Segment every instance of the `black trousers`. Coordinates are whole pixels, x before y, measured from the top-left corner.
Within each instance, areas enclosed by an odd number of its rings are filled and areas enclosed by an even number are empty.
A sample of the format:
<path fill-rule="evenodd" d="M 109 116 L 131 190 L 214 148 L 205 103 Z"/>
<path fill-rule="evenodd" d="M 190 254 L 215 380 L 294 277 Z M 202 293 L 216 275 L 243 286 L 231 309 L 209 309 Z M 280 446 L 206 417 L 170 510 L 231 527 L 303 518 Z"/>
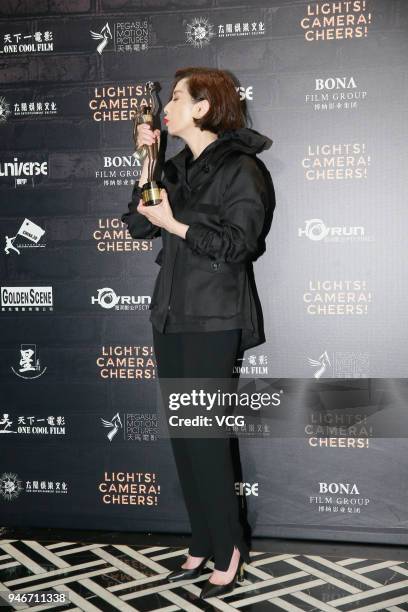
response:
<path fill-rule="evenodd" d="M 235 481 L 230 437 L 220 438 L 170 438 L 183 495 L 190 521 L 192 536 L 189 552 L 192 556 L 202 557 L 214 554 L 214 568 L 226 572 L 232 556 L 234 545 L 239 549 L 246 562 L 250 562 L 249 548 L 245 540 L 239 512 L 240 504 L 234 485 Z M 153 326 L 153 340 L 159 380 L 163 378 L 232 378 L 233 365 L 241 365 L 236 361 L 240 340 L 241 329 L 207 332 L 178 332 L 163 334 Z"/>

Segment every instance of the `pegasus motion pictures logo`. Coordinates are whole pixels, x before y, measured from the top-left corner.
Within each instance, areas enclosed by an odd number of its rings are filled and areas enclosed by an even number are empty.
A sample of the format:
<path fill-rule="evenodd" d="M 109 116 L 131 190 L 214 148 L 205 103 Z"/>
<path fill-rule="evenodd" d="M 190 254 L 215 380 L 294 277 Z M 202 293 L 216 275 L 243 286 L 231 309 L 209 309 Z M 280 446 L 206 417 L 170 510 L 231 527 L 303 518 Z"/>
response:
<path fill-rule="evenodd" d="M 110 430 L 107 434 L 107 438 L 108 438 L 110 442 L 120 429 L 123 429 L 123 425 L 118 412 L 112 419 L 111 421 L 106 420 L 102 418 L 101 417 L 101 421 L 104 427 L 109 428 L 110 428 Z"/>
<path fill-rule="evenodd" d="M 110 39 L 112 41 L 112 34 L 108 22 L 107 21 L 99 33 L 98 32 L 90 31 L 91 35 L 94 40 L 100 41 L 97 47 L 97 52 L 101 55 L 103 51 L 107 45 Z"/>
<path fill-rule="evenodd" d="M 308 360 L 309 365 L 313 367 L 318 367 L 314 374 L 314 378 L 318 379 L 325 373 L 328 367 L 331 367 L 331 363 L 326 350 L 317 360 L 309 357 Z"/>

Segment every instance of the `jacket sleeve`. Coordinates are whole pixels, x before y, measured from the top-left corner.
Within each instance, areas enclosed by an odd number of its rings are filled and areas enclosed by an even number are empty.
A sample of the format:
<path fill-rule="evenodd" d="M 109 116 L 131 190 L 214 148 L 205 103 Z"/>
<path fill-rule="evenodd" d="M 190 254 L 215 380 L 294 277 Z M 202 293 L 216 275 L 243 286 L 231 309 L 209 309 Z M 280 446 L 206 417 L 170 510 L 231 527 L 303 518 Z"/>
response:
<path fill-rule="evenodd" d="M 161 233 L 161 228 L 153 224 L 143 215 L 138 212 L 137 209 L 141 195 L 141 189 L 136 181 L 132 191 L 132 198 L 128 205 L 129 212 L 122 214 L 121 221 L 127 224 L 130 235 L 135 239 L 140 239 L 145 238 L 149 239 L 158 237 Z"/>
<path fill-rule="evenodd" d="M 264 224 L 268 199 L 267 188 L 264 176 L 255 159 L 247 155 L 242 155 L 234 161 L 235 166 L 224 193 L 221 209 L 220 221 L 221 225 L 219 230 L 214 230 L 202 222 L 194 222 L 190 224 L 185 236 L 186 242 L 193 251 L 200 255 L 205 255 L 213 259 L 220 259 L 226 262 L 242 262 L 256 258 L 258 247 L 258 239 L 262 231 Z"/>

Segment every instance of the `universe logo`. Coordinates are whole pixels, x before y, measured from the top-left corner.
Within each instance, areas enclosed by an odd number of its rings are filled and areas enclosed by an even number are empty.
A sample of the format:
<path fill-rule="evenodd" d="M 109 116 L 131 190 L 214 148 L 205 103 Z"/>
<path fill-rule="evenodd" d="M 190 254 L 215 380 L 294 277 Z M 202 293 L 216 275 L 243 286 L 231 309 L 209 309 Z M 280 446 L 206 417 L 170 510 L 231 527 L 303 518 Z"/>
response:
<path fill-rule="evenodd" d="M 37 183 L 42 182 L 43 178 L 48 176 L 48 161 L 46 160 L 41 161 L 37 160 L 27 160 L 23 161 L 17 157 L 13 157 L 13 161 L 0 161 L 0 181 L 10 185 L 19 186 L 27 186 L 31 182 L 32 187 Z"/>
<path fill-rule="evenodd" d="M 250 100 L 251 102 L 254 98 L 253 97 L 253 85 L 252 85 L 244 87 L 245 86 L 239 86 L 235 88 L 240 97 L 240 101 Z"/>

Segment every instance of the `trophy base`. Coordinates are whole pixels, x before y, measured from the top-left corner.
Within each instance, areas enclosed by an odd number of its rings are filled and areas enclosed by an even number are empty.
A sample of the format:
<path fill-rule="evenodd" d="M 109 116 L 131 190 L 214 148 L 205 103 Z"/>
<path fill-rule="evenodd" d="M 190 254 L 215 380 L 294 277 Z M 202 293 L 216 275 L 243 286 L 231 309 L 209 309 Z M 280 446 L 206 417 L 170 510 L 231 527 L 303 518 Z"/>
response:
<path fill-rule="evenodd" d="M 149 181 L 143 185 L 142 189 L 141 194 L 144 204 L 144 205 L 149 206 L 156 205 L 161 203 L 160 193 L 160 189 L 163 188 L 163 184 L 159 181 Z"/>

